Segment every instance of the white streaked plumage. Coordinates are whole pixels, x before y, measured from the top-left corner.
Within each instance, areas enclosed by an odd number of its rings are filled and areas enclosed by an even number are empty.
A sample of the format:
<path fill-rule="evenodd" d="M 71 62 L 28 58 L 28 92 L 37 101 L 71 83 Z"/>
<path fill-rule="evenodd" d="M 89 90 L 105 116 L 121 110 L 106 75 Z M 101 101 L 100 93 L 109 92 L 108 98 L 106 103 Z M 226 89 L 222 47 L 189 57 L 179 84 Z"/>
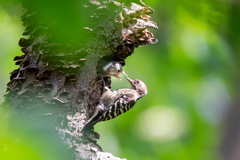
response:
<path fill-rule="evenodd" d="M 88 125 L 93 125 L 100 121 L 104 121 L 112 119 L 124 113 L 129 110 L 134 106 L 137 101 L 137 100 L 141 98 L 147 94 L 147 88 L 145 84 L 142 81 L 138 80 L 134 80 L 134 81 L 129 78 L 126 79 L 131 83 L 131 89 L 125 89 L 111 90 L 105 86 L 104 89 L 105 87 L 106 92 L 104 92 L 100 98 L 99 103 L 99 104 L 96 108 L 94 115 L 87 121 L 84 127 Z"/>

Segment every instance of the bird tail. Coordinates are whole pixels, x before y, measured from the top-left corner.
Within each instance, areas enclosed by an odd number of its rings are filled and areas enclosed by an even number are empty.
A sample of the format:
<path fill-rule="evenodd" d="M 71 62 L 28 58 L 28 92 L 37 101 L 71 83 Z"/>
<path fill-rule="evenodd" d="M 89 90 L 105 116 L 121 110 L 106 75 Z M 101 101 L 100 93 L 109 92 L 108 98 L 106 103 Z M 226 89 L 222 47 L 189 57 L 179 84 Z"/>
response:
<path fill-rule="evenodd" d="M 99 104 L 96 108 L 96 109 L 92 117 L 87 121 L 83 127 L 80 132 L 85 131 L 83 130 L 87 130 L 91 127 L 98 122 L 99 121 L 97 121 L 100 116 L 101 116 L 103 112 L 103 108 L 102 105 Z"/>

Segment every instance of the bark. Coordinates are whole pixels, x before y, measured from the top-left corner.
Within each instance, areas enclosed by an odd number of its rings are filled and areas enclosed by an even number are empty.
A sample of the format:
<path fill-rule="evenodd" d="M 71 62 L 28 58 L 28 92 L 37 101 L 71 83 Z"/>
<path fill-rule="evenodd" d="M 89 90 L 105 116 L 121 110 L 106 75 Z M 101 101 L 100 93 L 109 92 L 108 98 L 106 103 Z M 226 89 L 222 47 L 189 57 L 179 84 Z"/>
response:
<path fill-rule="evenodd" d="M 148 6 L 142 2 L 132 3 L 122 1 L 102 0 L 95 1 L 91 0 L 79 1 L 50 1 L 46 0 L 36 1 L 23 0 L 22 5 L 25 10 L 22 20 L 26 28 L 24 34 L 29 38 L 21 38 L 19 44 L 22 48 L 23 55 L 13 58 L 19 67 L 11 73 L 10 80 L 5 97 L 5 101 L 2 105 L 2 110 L 9 124 L 15 131 L 28 134 L 33 133 L 39 140 L 45 133 L 48 142 L 52 147 L 64 152 L 63 159 L 77 159 L 121 159 L 103 151 L 96 141 L 100 136 L 91 129 L 84 134 L 80 132 L 86 121 L 91 117 L 103 91 L 103 86 L 102 82 L 97 82 L 98 78 L 98 74 L 99 62 L 103 60 L 111 61 L 112 60 L 118 61 L 125 66 L 125 59 L 133 53 L 134 48 L 151 43 L 157 42 L 152 33 L 146 28 L 157 28 L 156 24 L 149 20 L 153 10 Z M 110 79 L 105 79 L 108 86 L 111 87 L 111 83 Z M 58 136 L 61 143 L 52 140 Z M 37 144 L 30 144 L 33 146 Z"/>
<path fill-rule="evenodd" d="M 233 54 L 232 53 L 232 57 L 234 57 L 234 59 L 231 63 L 233 64 L 234 68 L 229 69 L 230 76 L 229 77 L 231 81 L 231 85 L 233 86 L 232 91 L 234 94 L 233 98 L 232 103 L 229 107 L 223 126 L 223 134 L 222 141 L 220 146 L 220 150 L 222 155 L 225 160 L 239 160 L 240 154 L 240 127 L 239 123 L 240 119 L 240 87 L 239 83 L 240 79 L 239 71 L 240 65 L 239 66 L 240 56 L 240 48 L 239 44 L 240 30 L 239 31 L 240 24 L 235 22 L 240 18 L 238 18 L 240 15 L 239 11 L 240 7 L 240 3 L 237 1 L 232 1 L 228 2 L 229 6 L 228 24 L 227 24 L 229 32 L 227 33 L 226 38 Z"/>
<path fill-rule="evenodd" d="M 240 130 L 239 123 L 240 119 L 239 114 L 240 116 L 240 112 L 239 103 L 240 105 L 239 99 L 238 101 L 233 104 L 233 105 L 229 107 L 229 111 L 226 118 L 226 122 L 224 128 L 224 135 L 221 146 L 221 151 L 224 159 L 227 160 L 238 160 L 240 155 L 240 134 Z"/>

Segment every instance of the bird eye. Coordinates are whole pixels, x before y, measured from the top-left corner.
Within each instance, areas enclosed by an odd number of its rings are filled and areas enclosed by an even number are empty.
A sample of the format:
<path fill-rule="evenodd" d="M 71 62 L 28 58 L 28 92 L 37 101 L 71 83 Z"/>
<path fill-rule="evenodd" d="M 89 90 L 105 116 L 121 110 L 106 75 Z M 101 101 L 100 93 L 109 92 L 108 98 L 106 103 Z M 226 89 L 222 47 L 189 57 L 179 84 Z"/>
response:
<path fill-rule="evenodd" d="M 120 72 L 120 70 L 117 71 Z"/>
<path fill-rule="evenodd" d="M 137 85 L 139 82 L 140 81 L 136 81 Z"/>

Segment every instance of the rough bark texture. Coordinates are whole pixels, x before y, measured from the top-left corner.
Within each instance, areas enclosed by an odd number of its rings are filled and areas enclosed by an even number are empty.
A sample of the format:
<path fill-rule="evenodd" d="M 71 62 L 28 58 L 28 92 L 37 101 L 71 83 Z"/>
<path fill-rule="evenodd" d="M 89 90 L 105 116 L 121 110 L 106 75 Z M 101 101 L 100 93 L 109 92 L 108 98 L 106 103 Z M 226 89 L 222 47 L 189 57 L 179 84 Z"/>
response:
<path fill-rule="evenodd" d="M 19 44 L 22 48 L 24 55 L 16 57 L 14 59 L 19 67 L 11 73 L 11 80 L 8 84 L 8 92 L 5 96 L 4 108 L 11 112 L 13 117 L 23 115 L 26 121 L 38 122 L 51 125 L 58 133 L 66 145 L 73 155 L 72 159 L 120 159 L 113 156 L 109 153 L 102 152 L 101 147 L 97 145 L 95 139 L 99 138 L 98 134 L 91 130 L 84 134 L 80 132 L 86 121 L 91 117 L 103 91 L 103 84 L 96 82 L 98 79 L 98 64 L 101 59 L 118 61 L 124 65 L 124 60 L 133 53 L 134 48 L 151 43 L 155 43 L 157 41 L 146 28 L 157 28 L 156 24 L 149 20 L 153 10 L 142 2 L 134 3 L 126 3 L 109 0 L 105 1 L 100 0 L 96 1 L 62 1 L 64 2 L 43 0 L 39 1 L 33 1 L 23 0 L 22 5 L 25 10 L 25 14 L 22 17 L 23 24 L 27 27 L 23 35 L 28 35 L 30 38 L 21 38 Z M 106 84 L 110 87 L 111 82 L 110 79 L 106 79 Z"/>

